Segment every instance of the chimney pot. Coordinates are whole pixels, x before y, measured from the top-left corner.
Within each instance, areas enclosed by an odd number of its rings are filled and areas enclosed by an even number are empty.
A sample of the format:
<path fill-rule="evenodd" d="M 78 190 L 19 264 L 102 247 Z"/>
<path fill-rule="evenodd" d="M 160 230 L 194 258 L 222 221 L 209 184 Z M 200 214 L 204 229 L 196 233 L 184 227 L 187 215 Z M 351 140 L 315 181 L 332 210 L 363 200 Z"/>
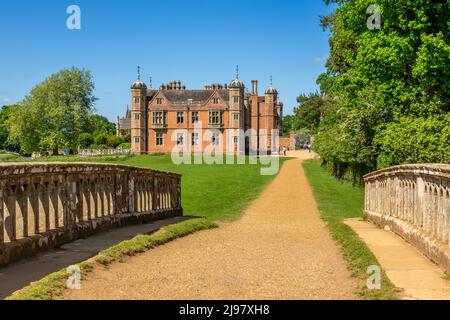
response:
<path fill-rule="evenodd" d="M 251 94 L 254 95 L 258 95 L 258 81 L 256 80 L 252 80 L 251 82 L 252 86 L 252 89 Z"/>

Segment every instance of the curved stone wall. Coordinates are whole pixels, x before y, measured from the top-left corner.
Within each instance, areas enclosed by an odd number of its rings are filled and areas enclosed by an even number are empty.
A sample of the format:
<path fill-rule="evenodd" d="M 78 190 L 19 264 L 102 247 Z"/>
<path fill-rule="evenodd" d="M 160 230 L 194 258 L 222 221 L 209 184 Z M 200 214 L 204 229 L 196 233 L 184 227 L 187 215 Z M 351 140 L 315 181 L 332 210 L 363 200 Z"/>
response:
<path fill-rule="evenodd" d="M 441 266 L 446 272 L 450 273 L 450 165 L 432 164 L 428 165 L 403 165 L 375 172 L 365 176 L 365 210 L 368 220 L 383 227 L 387 226 L 394 232 L 398 234 L 415 246 L 430 259 Z"/>
<path fill-rule="evenodd" d="M 29 163 L 0 165 L 0 265 L 4 265 L 22 258 L 107 229 L 165 218 L 182 215 L 181 196 L 181 175 L 125 166 L 87 163 Z"/>

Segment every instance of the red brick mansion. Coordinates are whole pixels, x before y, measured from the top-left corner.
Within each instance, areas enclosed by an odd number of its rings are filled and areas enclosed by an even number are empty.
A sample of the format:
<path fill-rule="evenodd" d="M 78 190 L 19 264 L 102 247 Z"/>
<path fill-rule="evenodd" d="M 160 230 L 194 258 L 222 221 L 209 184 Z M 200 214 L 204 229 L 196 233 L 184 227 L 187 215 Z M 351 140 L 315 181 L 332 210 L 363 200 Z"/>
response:
<path fill-rule="evenodd" d="M 130 115 L 131 119 L 132 154 L 171 153 L 176 147 L 182 147 L 189 152 L 201 152 L 211 146 L 223 153 L 264 152 L 273 153 L 277 148 L 277 139 L 272 138 L 272 130 L 281 130 L 281 126 L 283 114 L 283 105 L 278 99 L 278 92 L 271 84 L 263 96 L 258 96 L 258 84 L 256 80 L 252 81 L 250 94 L 245 92 L 245 85 L 239 78 L 239 71 L 232 83 L 223 85 L 219 84 L 207 85 L 204 89 L 196 90 L 187 89 L 180 81 L 174 81 L 168 84 L 161 85 L 159 89 L 148 88 L 146 84 L 140 80 L 140 73 L 138 69 L 138 80 L 131 85 L 132 106 Z"/>

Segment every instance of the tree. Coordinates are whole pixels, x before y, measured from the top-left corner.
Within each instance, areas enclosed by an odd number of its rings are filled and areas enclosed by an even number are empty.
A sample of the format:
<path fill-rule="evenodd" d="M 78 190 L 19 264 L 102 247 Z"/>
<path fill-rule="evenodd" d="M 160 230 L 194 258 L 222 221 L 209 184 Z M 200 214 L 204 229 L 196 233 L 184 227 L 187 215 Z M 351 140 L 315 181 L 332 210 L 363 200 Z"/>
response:
<path fill-rule="evenodd" d="M 125 141 L 120 137 L 113 135 L 109 135 L 107 139 L 107 143 L 108 147 L 115 149 L 116 148 Z"/>
<path fill-rule="evenodd" d="M 102 131 L 99 131 L 94 134 L 94 144 L 97 146 L 106 146 L 107 144 L 109 135 L 107 133 Z"/>
<path fill-rule="evenodd" d="M 411 0 L 324 0 L 328 3 L 335 3 L 339 6 L 331 15 L 322 18 L 323 27 L 332 33 L 329 41 L 331 50 L 327 65 L 327 71 L 317 79 L 322 93 L 331 97 L 330 104 L 323 116 L 315 143 L 315 148 L 330 165 L 336 175 L 343 176 L 348 171 L 360 176 L 368 171 L 392 165 L 426 160 L 431 162 L 450 161 L 450 150 L 441 144 L 443 132 L 449 129 L 445 124 L 450 107 L 450 13 L 447 1 Z M 382 13 L 382 26 L 380 30 L 370 30 L 367 26 L 367 7 L 375 4 L 381 7 Z M 423 143 L 414 143 L 414 135 L 418 135 Z M 431 123 L 442 130 L 431 130 Z"/>
<path fill-rule="evenodd" d="M 12 151 L 20 151 L 20 147 L 17 143 L 10 141 L 9 140 L 9 131 L 8 120 L 10 117 L 12 110 L 18 106 L 16 105 L 12 105 L 10 106 L 3 106 L 0 111 L 0 148 L 1 150 Z"/>
<path fill-rule="evenodd" d="M 79 137 L 81 133 L 88 131 L 89 119 L 94 109 L 95 98 L 93 94 L 94 85 L 89 71 L 72 68 L 63 70 L 51 76 L 33 89 L 29 95 L 14 109 L 8 121 L 10 132 L 9 141 L 18 141 L 23 151 L 27 153 L 42 150 L 74 149 L 78 147 Z"/>
<path fill-rule="evenodd" d="M 108 135 L 115 135 L 116 133 L 116 126 L 115 124 L 110 122 L 106 117 L 96 114 L 89 116 L 89 132 L 91 132 L 95 135 L 100 133 L 104 133 Z"/>
<path fill-rule="evenodd" d="M 78 145 L 79 149 L 86 149 L 90 148 L 94 141 L 92 134 L 88 133 L 81 133 L 78 138 Z"/>
<path fill-rule="evenodd" d="M 295 117 L 296 116 L 290 115 L 283 117 L 282 125 L 283 135 L 289 135 L 294 129 L 294 125 Z"/>
<path fill-rule="evenodd" d="M 316 130 L 319 125 L 324 112 L 325 112 L 325 108 L 326 100 L 317 92 L 312 94 L 306 95 L 302 95 L 297 98 L 299 105 L 295 110 L 296 115 L 296 119 L 294 122 L 294 126 L 296 130 L 303 129 L 309 129 Z"/>

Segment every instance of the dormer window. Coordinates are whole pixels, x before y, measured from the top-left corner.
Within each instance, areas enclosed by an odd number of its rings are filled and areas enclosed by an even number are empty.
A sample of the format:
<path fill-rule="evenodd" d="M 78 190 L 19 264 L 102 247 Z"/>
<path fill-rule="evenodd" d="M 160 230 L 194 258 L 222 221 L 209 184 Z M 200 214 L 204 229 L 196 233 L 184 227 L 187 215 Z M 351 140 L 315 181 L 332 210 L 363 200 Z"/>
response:
<path fill-rule="evenodd" d="M 164 101 L 164 99 L 162 98 L 157 98 L 156 100 L 158 101 L 156 101 L 158 105 L 162 105 Z"/>
<path fill-rule="evenodd" d="M 213 104 L 218 105 L 220 103 L 220 99 L 218 98 L 213 98 Z"/>

